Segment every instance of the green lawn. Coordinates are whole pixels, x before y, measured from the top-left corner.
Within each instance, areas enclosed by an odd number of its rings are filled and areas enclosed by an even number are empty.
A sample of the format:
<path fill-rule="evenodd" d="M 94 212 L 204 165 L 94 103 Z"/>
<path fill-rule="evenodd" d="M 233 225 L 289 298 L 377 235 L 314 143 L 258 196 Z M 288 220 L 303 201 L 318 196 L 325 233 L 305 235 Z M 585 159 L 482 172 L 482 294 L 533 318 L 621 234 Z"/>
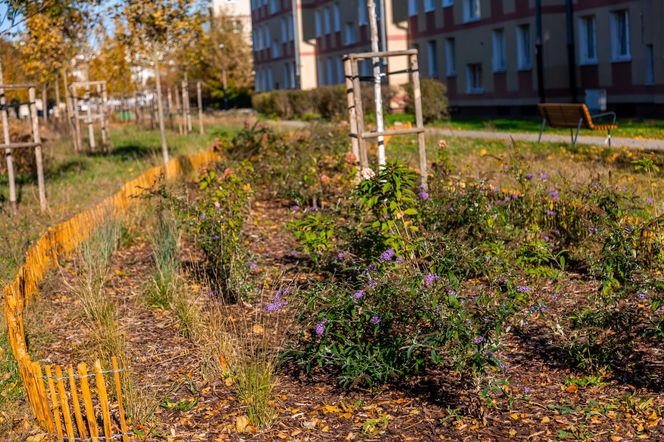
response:
<path fill-rule="evenodd" d="M 539 133 L 542 119 L 529 117 L 519 118 L 490 118 L 468 117 L 452 117 L 451 121 L 440 121 L 432 124 L 432 126 L 463 130 L 497 131 L 504 132 L 528 132 Z M 615 137 L 664 139 L 664 121 L 660 120 L 620 119 L 618 119 L 619 129 L 612 132 Z M 547 128 L 544 133 L 557 134 L 569 134 L 569 129 L 555 129 Z M 597 132 L 586 130 L 582 130 L 580 135 L 596 135 L 601 132 Z"/>

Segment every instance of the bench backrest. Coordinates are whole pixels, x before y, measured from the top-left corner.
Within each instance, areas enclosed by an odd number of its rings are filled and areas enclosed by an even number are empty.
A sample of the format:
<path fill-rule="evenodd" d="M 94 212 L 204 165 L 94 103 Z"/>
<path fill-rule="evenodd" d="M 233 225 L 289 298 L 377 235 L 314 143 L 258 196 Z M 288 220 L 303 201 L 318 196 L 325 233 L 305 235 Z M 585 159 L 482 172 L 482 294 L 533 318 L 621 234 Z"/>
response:
<path fill-rule="evenodd" d="M 581 120 L 581 128 L 593 129 L 593 123 L 592 118 L 585 104 L 555 103 L 546 103 L 537 105 L 542 116 L 547 122 L 550 127 L 557 128 L 577 128 Z"/>

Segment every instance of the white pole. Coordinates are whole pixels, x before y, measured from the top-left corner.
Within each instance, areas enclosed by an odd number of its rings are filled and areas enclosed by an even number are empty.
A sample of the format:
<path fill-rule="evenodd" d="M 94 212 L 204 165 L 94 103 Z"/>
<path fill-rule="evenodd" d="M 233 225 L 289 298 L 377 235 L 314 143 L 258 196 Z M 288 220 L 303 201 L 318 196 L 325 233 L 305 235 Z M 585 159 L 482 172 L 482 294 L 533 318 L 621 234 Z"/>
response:
<path fill-rule="evenodd" d="M 376 118 L 377 132 L 381 133 L 384 132 L 383 107 L 382 105 L 381 74 L 380 57 L 374 57 L 372 60 L 373 65 L 374 89 L 376 112 Z M 379 52 L 377 16 L 376 5 L 374 0 L 368 0 L 368 12 L 370 23 L 372 52 Z M 384 138 L 381 134 L 377 139 L 378 149 L 378 163 L 382 168 L 386 163 Z"/>

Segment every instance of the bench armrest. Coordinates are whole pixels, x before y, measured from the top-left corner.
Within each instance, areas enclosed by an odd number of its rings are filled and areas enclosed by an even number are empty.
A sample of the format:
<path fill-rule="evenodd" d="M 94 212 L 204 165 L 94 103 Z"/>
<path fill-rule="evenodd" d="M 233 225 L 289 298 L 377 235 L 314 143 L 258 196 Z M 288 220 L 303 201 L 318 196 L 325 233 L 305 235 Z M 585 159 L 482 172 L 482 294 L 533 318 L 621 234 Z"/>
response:
<path fill-rule="evenodd" d="M 617 120 L 617 116 L 615 112 L 604 112 L 606 113 L 602 113 L 593 115 L 590 116 L 594 119 L 593 120 L 597 118 L 612 117 L 612 123 L 615 124 Z"/>

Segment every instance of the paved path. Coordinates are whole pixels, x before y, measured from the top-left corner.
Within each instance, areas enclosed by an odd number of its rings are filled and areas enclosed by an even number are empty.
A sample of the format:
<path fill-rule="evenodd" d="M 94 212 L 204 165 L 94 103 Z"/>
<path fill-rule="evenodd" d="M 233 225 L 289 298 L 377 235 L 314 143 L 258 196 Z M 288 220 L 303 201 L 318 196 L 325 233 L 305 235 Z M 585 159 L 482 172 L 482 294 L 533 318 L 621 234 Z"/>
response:
<path fill-rule="evenodd" d="M 428 128 L 427 133 L 432 135 L 451 136 L 482 139 L 503 140 L 509 141 L 511 139 L 522 141 L 537 142 L 539 133 L 518 133 L 487 131 L 481 131 L 459 130 L 440 128 Z M 651 150 L 664 151 L 664 139 L 640 139 L 616 137 L 612 137 L 612 147 L 642 148 Z M 606 137 L 602 136 L 578 136 L 577 144 L 605 146 Z M 560 143 L 567 144 L 571 143 L 569 135 L 547 134 L 545 133 L 542 138 L 542 142 Z"/>
<path fill-rule="evenodd" d="M 491 131 L 481 131 L 459 130 L 444 128 L 426 128 L 427 134 L 438 136 L 463 137 L 468 138 L 498 140 L 510 141 L 512 139 L 519 141 L 537 142 L 539 133 L 518 133 Z M 632 138 L 612 137 L 612 147 L 617 148 L 623 147 L 630 148 L 640 148 L 664 152 L 664 139 L 638 139 Z M 579 136 L 576 144 L 605 146 L 606 137 L 602 136 Z M 547 134 L 546 131 L 542 138 L 542 142 L 570 144 L 570 135 Z M 306 127 L 309 123 L 301 121 L 279 121 L 271 123 L 279 127 L 286 127 L 294 129 Z"/>

